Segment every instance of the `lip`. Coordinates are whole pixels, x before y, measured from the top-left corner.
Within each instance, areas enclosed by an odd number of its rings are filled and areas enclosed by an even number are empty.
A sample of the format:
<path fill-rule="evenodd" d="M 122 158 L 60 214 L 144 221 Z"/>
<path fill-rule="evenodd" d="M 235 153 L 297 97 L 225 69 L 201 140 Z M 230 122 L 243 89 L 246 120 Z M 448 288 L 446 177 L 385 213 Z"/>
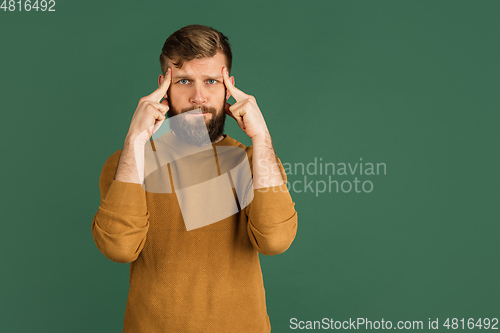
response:
<path fill-rule="evenodd" d="M 188 115 L 195 116 L 200 116 L 211 115 L 211 113 L 192 113 Z"/>

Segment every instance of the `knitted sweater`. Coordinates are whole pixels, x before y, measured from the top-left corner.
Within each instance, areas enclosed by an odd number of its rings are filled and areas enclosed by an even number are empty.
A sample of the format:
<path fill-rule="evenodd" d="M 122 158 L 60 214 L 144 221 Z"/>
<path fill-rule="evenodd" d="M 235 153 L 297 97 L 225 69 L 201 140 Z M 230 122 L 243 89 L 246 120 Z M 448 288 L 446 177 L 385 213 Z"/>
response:
<path fill-rule="evenodd" d="M 99 181 L 101 202 L 92 224 L 92 233 L 97 247 L 110 260 L 122 263 L 130 263 L 129 290 L 124 319 L 124 332 L 136 333 L 195 332 L 269 332 L 271 328 L 267 313 L 262 274 L 258 254 L 273 255 L 284 252 L 294 240 L 297 227 L 297 216 L 292 199 L 285 185 L 253 190 L 253 200 L 239 212 L 220 221 L 187 232 L 175 192 L 169 193 L 154 193 L 147 191 L 139 184 L 123 182 L 114 180 L 121 150 L 117 150 L 105 163 Z M 252 147 L 247 147 L 226 135 L 224 139 L 213 145 L 239 147 L 246 150 L 249 162 L 252 168 Z M 280 169 L 286 181 L 286 175 L 280 162 Z"/>

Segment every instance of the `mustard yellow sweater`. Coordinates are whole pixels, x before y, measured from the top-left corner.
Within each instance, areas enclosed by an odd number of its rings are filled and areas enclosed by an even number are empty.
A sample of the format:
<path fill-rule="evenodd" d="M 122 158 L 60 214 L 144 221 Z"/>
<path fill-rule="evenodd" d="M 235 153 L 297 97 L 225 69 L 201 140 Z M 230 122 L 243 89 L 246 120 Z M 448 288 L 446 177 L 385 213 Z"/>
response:
<path fill-rule="evenodd" d="M 273 255 L 284 252 L 294 240 L 297 227 L 297 216 L 294 205 L 285 185 L 255 190 L 252 202 L 240 212 L 218 222 L 187 232 L 175 193 L 149 193 L 139 184 L 122 182 L 114 180 L 121 150 L 117 150 L 104 164 L 99 181 L 101 202 L 92 224 L 92 232 L 96 245 L 103 254 L 112 261 L 130 264 L 129 291 L 124 320 L 124 332 L 136 333 L 171 332 L 232 332 L 269 332 L 271 328 L 266 308 L 264 287 L 258 253 Z M 247 147 L 227 136 L 214 146 L 235 146 L 246 150 L 249 161 L 252 167 L 252 147 Z M 286 175 L 280 162 L 281 175 L 286 179 Z"/>

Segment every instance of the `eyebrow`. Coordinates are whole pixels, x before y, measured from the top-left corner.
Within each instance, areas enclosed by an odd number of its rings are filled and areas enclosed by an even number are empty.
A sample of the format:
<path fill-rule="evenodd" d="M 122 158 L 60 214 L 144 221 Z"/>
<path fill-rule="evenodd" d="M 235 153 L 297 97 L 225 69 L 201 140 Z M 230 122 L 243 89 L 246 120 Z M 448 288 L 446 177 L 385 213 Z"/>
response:
<path fill-rule="evenodd" d="M 203 75 L 202 77 L 210 79 L 217 79 L 222 78 L 222 75 Z M 172 78 L 176 79 L 189 79 L 192 77 L 189 75 L 177 75 Z"/>

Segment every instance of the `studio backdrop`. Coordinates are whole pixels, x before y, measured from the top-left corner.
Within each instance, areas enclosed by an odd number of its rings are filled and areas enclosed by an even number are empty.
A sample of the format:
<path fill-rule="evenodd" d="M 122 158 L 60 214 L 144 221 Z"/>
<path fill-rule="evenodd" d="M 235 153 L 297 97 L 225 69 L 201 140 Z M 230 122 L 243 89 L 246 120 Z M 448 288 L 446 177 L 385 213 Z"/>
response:
<path fill-rule="evenodd" d="M 129 265 L 111 262 L 98 250 L 91 234 L 92 219 L 99 206 L 99 175 L 106 159 L 122 147 L 138 100 L 158 87 L 159 57 L 164 40 L 174 31 L 191 23 L 214 27 L 227 35 L 233 47 L 235 87 L 255 97 L 272 136 L 274 148 L 286 171 L 289 189 L 299 218 L 296 239 L 284 254 L 260 257 L 272 332 L 286 332 L 312 328 L 350 330 L 458 331 L 498 329 L 500 316 L 499 121 L 498 97 L 500 72 L 499 1 L 189 1 L 46 1 L 5 1 L 0 6 L 1 55 L 0 64 L 2 187 L 0 332 L 121 332 L 129 282 Z M 252 142 L 230 117 L 225 132 L 247 146 Z"/>

